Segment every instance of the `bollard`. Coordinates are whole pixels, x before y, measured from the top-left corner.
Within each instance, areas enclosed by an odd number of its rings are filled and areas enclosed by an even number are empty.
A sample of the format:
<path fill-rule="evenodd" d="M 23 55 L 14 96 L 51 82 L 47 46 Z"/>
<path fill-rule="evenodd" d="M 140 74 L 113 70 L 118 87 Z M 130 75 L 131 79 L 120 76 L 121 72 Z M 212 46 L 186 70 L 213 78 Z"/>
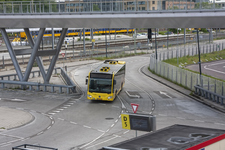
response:
<path fill-rule="evenodd" d="M 51 92 L 54 93 L 54 86 L 51 86 Z"/>
<path fill-rule="evenodd" d="M 47 88 L 45 84 L 44 87 L 44 92 L 47 92 Z"/>
<path fill-rule="evenodd" d="M 62 91 L 62 87 L 59 87 L 59 92 L 61 95 Z"/>

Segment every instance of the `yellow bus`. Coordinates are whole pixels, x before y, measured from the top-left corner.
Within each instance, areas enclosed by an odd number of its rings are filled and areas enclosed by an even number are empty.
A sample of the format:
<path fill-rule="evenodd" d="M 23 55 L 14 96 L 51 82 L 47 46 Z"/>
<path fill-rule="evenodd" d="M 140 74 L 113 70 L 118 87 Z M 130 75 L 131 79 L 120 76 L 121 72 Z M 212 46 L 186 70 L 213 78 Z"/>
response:
<path fill-rule="evenodd" d="M 88 87 L 87 90 L 87 99 L 94 100 L 113 101 L 118 93 L 120 92 L 124 85 L 125 81 L 125 69 L 126 65 L 125 61 L 109 60 L 105 60 L 103 63 L 93 70 L 89 72 L 89 74 L 86 79 L 86 83 Z"/>

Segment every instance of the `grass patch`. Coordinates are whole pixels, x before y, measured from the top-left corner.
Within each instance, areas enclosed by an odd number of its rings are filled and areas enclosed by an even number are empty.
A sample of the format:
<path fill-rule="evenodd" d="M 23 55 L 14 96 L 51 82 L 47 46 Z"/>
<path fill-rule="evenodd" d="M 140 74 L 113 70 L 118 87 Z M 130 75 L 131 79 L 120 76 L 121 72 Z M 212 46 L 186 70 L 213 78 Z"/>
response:
<path fill-rule="evenodd" d="M 186 57 L 180 57 L 179 60 L 179 64 L 177 64 L 177 58 L 167 59 L 169 60 L 164 60 L 163 62 L 179 67 L 179 65 L 182 65 L 183 63 L 183 66 L 190 65 L 190 64 L 194 64 L 195 61 L 197 63 L 199 60 L 198 55 L 191 56 L 187 55 Z M 225 50 L 221 50 L 223 51 L 215 51 L 211 53 L 206 54 L 202 54 L 200 55 L 201 57 L 201 62 L 208 62 L 213 61 L 218 59 L 216 59 L 217 57 L 220 61 L 220 56 L 223 60 L 225 57 Z"/>
<path fill-rule="evenodd" d="M 7 129 L 5 127 L 1 127 L 0 129 Z"/>
<path fill-rule="evenodd" d="M 164 34 L 168 31 L 159 31 L 159 34 L 164 35 L 166 35 Z"/>

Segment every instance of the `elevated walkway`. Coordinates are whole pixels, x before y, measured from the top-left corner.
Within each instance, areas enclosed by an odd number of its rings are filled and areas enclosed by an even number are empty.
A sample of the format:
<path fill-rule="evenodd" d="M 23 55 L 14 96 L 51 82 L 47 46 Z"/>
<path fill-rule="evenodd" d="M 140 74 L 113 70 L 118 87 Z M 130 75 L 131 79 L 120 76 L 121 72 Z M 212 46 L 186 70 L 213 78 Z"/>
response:
<path fill-rule="evenodd" d="M 167 0 L 163 1 L 157 1 L 157 5 L 150 5 L 154 2 L 151 0 L 147 0 L 142 4 L 143 1 L 136 0 L 136 1 L 88 1 L 77 1 L 55 2 L 0 2 L 0 14 L 1 28 L 9 27 L 10 28 L 29 28 L 33 27 L 42 28 L 50 27 L 59 28 L 111 28 L 187 28 L 194 28 L 198 27 L 205 28 L 224 28 L 225 26 L 224 20 L 225 14 L 225 10 L 222 5 L 216 4 L 214 0 L 213 3 L 207 2 L 196 2 L 180 0 L 175 2 Z"/>

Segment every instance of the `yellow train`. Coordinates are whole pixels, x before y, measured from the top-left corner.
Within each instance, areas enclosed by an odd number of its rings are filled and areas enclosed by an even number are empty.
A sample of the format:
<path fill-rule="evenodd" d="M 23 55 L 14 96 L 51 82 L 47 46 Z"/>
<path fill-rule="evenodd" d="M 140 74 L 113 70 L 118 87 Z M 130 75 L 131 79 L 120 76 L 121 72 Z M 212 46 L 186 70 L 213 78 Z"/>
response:
<path fill-rule="evenodd" d="M 114 28 L 110 29 L 106 28 L 103 28 L 99 29 L 93 29 L 93 35 L 98 34 L 104 34 L 108 33 L 112 34 L 116 32 L 117 33 L 128 33 L 126 32 L 130 33 L 135 31 L 134 30 L 133 28 Z M 76 36 L 80 35 L 80 30 L 82 35 L 83 35 L 83 31 L 82 29 L 72 28 L 70 29 L 68 29 L 67 34 L 66 36 L 69 37 Z M 63 30 L 58 29 L 54 29 L 54 35 L 55 37 L 59 37 L 61 35 L 61 31 Z M 46 30 L 44 34 L 45 37 L 49 37 L 52 36 L 52 30 L 50 29 L 48 30 Z M 25 39 L 27 38 L 25 32 L 20 32 L 20 35 L 21 39 Z M 90 35 L 91 33 L 91 29 L 85 29 L 85 35 Z M 32 31 L 32 36 L 37 36 L 39 30 L 35 31 Z"/>

